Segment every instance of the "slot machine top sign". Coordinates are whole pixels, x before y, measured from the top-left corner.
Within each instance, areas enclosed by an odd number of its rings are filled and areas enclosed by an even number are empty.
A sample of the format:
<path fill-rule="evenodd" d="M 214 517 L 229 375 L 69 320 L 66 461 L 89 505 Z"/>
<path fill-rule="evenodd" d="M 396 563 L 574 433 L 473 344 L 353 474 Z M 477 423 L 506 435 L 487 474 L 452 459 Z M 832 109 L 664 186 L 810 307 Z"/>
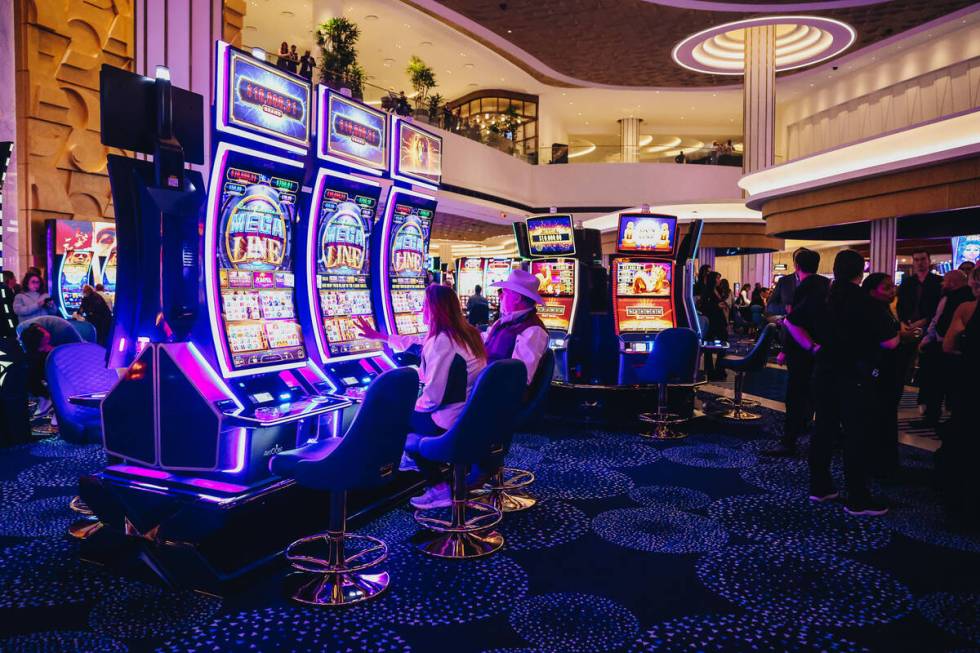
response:
<path fill-rule="evenodd" d="M 217 120 L 219 130 L 235 132 L 237 128 L 253 134 L 264 135 L 303 148 L 309 147 L 310 127 L 311 85 L 303 79 L 289 74 L 264 62 L 258 60 L 223 43 L 219 43 L 219 57 L 226 56 L 226 60 L 219 65 Z"/>
<path fill-rule="evenodd" d="M 677 218 L 673 216 L 649 214 L 620 214 L 619 219 L 619 226 L 617 244 L 618 251 L 624 253 L 642 253 L 668 256 L 672 256 L 675 250 L 676 244 Z"/>
<path fill-rule="evenodd" d="M 317 137 L 317 154 L 322 158 L 341 162 L 363 170 L 378 173 L 388 170 L 387 149 L 387 114 L 345 97 L 325 87 L 319 86 L 319 121 Z"/>
<path fill-rule="evenodd" d="M 533 257 L 570 257 L 575 255 L 575 247 L 574 232 L 571 215 L 563 214 L 549 214 L 540 216 L 531 216 L 526 219 L 529 253 Z"/>
<path fill-rule="evenodd" d="M 396 120 L 394 130 L 395 148 L 397 155 L 394 159 L 394 176 L 405 181 L 418 183 L 436 187 L 441 181 L 442 149 L 442 139 L 402 120 Z"/>

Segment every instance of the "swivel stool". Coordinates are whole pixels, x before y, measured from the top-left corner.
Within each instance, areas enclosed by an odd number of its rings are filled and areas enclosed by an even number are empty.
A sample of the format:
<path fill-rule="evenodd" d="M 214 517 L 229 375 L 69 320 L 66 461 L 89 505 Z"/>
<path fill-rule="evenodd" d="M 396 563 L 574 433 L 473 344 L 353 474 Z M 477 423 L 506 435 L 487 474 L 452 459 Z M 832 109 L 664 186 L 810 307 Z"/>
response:
<path fill-rule="evenodd" d="M 503 536 L 492 528 L 502 520 L 502 510 L 491 505 L 470 500 L 466 480 L 467 473 L 473 464 L 503 450 L 503 437 L 513 431 L 515 414 L 507 407 L 520 406 L 526 384 L 526 368 L 522 362 L 510 359 L 494 362 L 481 373 L 461 414 L 453 427 L 441 435 L 428 437 L 410 433 L 405 449 L 429 460 L 451 464 L 452 501 L 449 520 L 435 509 L 415 511 L 415 519 L 419 525 L 430 531 L 419 546 L 420 550 L 429 555 L 458 559 L 481 557 L 499 550 L 503 544 Z"/>
<path fill-rule="evenodd" d="M 667 405 L 669 385 L 693 387 L 697 382 L 700 345 L 697 333 L 689 328 L 669 328 L 657 334 L 652 348 L 643 367 L 637 371 L 638 382 L 658 386 L 658 403 L 656 412 L 641 413 L 638 418 L 642 421 L 653 425 L 653 431 L 642 435 L 653 439 L 664 440 L 686 438 L 687 434 L 674 430 L 672 426 L 685 420 L 678 415 L 668 412 Z"/>
<path fill-rule="evenodd" d="M 746 410 L 747 403 L 743 398 L 744 381 L 746 373 L 764 369 L 767 363 L 770 349 L 776 334 L 776 326 L 772 324 L 767 324 L 760 333 L 752 349 L 746 354 L 741 356 L 733 355 L 727 355 L 719 360 L 718 365 L 721 369 L 727 369 L 735 372 L 734 389 L 734 396 L 729 409 L 717 415 L 724 419 L 739 422 L 751 421 L 759 419 L 761 415 Z"/>
<path fill-rule="evenodd" d="M 513 432 L 503 434 L 503 451 L 493 456 L 496 464 L 485 487 L 475 492 L 476 500 L 491 505 L 505 513 L 525 510 L 535 505 L 538 500 L 527 495 L 524 490 L 534 482 L 535 478 L 533 471 L 504 466 L 504 458 L 509 451 Z M 543 410 L 554 374 L 555 359 L 553 351 L 548 348 L 540 361 L 530 389 L 530 397 L 516 417 L 514 430 L 526 428 L 538 418 Z"/>
<path fill-rule="evenodd" d="M 301 573 L 290 576 L 293 600 L 306 604 L 338 606 L 360 602 L 377 596 L 387 588 L 390 579 L 387 572 L 366 572 L 387 559 L 388 549 L 386 543 L 374 537 L 346 533 L 346 516 L 347 492 L 380 486 L 392 480 L 398 469 L 418 388 L 418 374 L 413 368 L 401 368 L 388 371 L 376 378 L 367 390 L 362 406 L 343 438 L 328 438 L 300 448 L 279 453 L 270 460 L 270 470 L 281 477 L 292 478 L 302 487 L 330 492 L 330 515 L 327 531 L 300 539 L 287 546 L 285 557 Z M 367 545 L 350 556 L 346 551 L 347 542 Z"/>

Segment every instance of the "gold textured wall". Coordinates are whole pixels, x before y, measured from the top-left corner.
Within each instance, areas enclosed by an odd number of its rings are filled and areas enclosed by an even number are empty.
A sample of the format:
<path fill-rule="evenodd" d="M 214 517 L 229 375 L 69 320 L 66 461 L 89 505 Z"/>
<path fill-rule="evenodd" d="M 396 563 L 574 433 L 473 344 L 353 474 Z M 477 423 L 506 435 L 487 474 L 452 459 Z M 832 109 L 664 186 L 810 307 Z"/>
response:
<path fill-rule="evenodd" d="M 21 155 L 18 160 L 20 224 L 30 227 L 20 234 L 22 253 L 30 253 L 33 260 L 20 262 L 27 264 L 44 264 L 43 221 L 50 218 L 94 220 L 113 216 L 109 183 L 106 174 L 106 149 L 100 143 L 99 72 L 102 63 L 133 70 L 133 0 L 15 0 L 17 91 L 17 132 Z"/>
<path fill-rule="evenodd" d="M 224 0 L 223 7 L 223 26 L 222 39 L 227 42 L 236 47 L 242 47 L 242 34 L 247 7 L 246 0 Z"/>

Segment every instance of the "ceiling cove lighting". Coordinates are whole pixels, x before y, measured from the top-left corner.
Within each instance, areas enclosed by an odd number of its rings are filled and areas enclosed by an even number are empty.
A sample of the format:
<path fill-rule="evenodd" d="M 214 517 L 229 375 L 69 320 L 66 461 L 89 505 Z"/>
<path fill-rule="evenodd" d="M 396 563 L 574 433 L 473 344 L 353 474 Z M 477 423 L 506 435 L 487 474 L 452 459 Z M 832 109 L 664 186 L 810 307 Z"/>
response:
<path fill-rule="evenodd" d="M 856 31 L 844 22 L 817 16 L 768 16 L 728 23 L 707 29 L 689 36 L 675 46 L 672 52 L 672 57 L 678 65 L 693 71 L 721 75 L 742 75 L 744 70 L 746 29 L 766 25 L 776 25 L 776 71 L 780 72 L 812 65 L 835 57 L 852 45 L 856 37 Z"/>

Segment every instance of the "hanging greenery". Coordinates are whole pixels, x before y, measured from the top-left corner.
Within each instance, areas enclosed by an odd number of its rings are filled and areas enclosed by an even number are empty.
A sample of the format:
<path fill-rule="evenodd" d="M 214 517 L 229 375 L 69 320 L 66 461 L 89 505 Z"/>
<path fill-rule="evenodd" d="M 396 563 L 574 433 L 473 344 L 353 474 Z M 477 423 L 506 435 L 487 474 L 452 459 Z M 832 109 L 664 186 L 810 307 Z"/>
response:
<path fill-rule="evenodd" d="M 412 55 L 406 71 L 410 78 L 411 85 L 416 93 L 414 100 L 416 110 L 421 110 L 425 107 L 429 91 L 437 86 L 434 70 L 416 55 Z"/>
<path fill-rule="evenodd" d="M 363 98 L 364 71 L 357 61 L 356 45 L 360 35 L 360 29 L 355 23 L 344 17 L 334 17 L 319 25 L 316 31 L 316 41 L 320 51 L 320 82 L 334 89 L 348 88 L 354 97 Z"/>

